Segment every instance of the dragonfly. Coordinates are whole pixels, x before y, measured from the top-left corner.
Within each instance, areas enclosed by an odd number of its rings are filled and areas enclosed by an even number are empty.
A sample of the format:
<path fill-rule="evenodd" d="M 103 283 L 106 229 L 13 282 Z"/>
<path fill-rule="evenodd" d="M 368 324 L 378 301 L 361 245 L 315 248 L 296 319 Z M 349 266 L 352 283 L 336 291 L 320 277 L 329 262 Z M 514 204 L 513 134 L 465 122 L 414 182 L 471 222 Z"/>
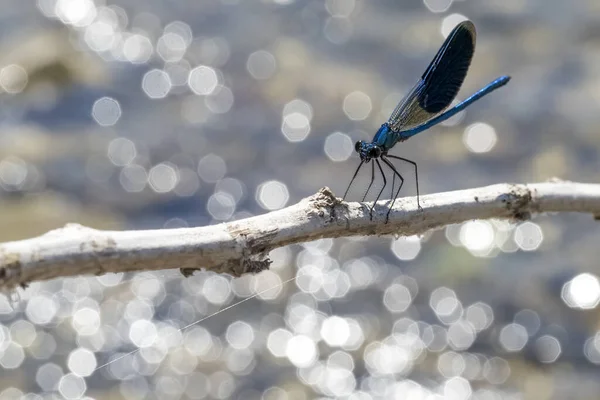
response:
<path fill-rule="evenodd" d="M 510 76 L 501 76 L 463 101 L 447 110 L 448 106 L 452 103 L 461 87 L 469 68 L 474 52 L 476 37 L 475 25 L 467 20 L 458 24 L 447 37 L 435 56 L 417 83 L 399 103 L 392 113 L 387 122 L 383 123 L 374 136 L 371 142 L 357 141 L 354 148 L 360 157 L 360 162 L 343 197 L 344 201 L 360 169 L 366 164 L 371 163 L 371 180 L 362 201 L 364 201 L 375 180 L 376 171 L 375 164 L 383 179 L 383 185 L 369 210 L 370 217 L 372 221 L 374 207 L 385 189 L 387 182 L 382 163 L 393 172 L 392 191 L 392 201 L 387 211 L 385 223 L 389 222 L 389 215 L 404 183 L 404 179 L 390 159 L 401 161 L 413 165 L 415 175 L 418 209 L 422 211 L 419 198 L 418 170 L 417 163 L 409 159 L 389 154 L 390 150 L 397 144 L 450 118 L 484 96 L 509 83 Z M 394 192 L 396 177 L 401 181 L 396 193 Z"/>

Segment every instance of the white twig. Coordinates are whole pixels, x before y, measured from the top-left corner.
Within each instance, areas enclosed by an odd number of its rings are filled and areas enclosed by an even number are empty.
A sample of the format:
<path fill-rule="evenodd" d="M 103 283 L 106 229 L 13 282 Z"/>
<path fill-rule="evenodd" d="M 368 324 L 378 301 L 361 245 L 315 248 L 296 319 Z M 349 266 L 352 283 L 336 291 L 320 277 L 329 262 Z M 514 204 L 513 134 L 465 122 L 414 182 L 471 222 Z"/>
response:
<path fill-rule="evenodd" d="M 600 219 L 600 184 L 587 184 L 568 182 L 551 182 L 530 184 L 500 184 L 486 187 L 427 195 L 419 199 L 424 210 L 417 210 L 415 197 L 398 199 L 390 215 L 389 222 L 384 224 L 388 201 L 377 202 L 371 222 L 368 211 L 369 203 L 346 203 L 335 197 L 328 188 L 323 188 L 316 194 L 284 209 L 247 219 L 197 228 L 132 231 L 101 231 L 75 224 L 71 224 L 35 238 L 0 244 L 0 289 L 10 289 L 33 281 L 87 274 L 181 268 L 185 275 L 197 269 L 206 269 L 238 276 L 244 273 L 260 271 L 269 267 L 268 252 L 281 246 L 323 238 L 331 238 L 361 235 L 414 235 L 447 225 L 475 219 L 528 219 L 533 214 L 547 212 L 574 212 L 589 213 Z"/>

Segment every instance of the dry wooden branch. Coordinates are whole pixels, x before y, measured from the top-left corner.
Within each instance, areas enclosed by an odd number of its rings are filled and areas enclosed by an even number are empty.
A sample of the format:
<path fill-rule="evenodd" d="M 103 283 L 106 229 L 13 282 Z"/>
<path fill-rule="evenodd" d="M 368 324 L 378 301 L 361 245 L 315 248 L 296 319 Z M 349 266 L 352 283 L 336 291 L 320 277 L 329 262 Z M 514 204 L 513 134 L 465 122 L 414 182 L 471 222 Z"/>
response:
<path fill-rule="evenodd" d="M 31 239 L 0 244 L 0 289 L 10 289 L 34 281 L 88 274 L 180 268 L 185 274 L 200 268 L 237 276 L 267 269 L 270 263 L 267 257 L 270 250 L 286 245 L 318 239 L 365 235 L 411 235 L 423 233 L 429 230 L 469 220 L 491 218 L 525 220 L 533 214 L 547 212 L 581 212 L 600 217 L 600 185 L 568 182 L 551 182 L 530 184 L 500 184 L 486 187 L 421 196 L 422 211 L 417 209 L 415 197 L 397 199 L 388 224 L 384 224 L 388 201 L 381 201 L 376 205 L 372 222 L 369 217 L 368 203 L 344 203 L 327 188 L 323 188 L 316 194 L 284 209 L 243 220 L 196 228 L 134 231 L 103 231 L 72 224 Z"/>

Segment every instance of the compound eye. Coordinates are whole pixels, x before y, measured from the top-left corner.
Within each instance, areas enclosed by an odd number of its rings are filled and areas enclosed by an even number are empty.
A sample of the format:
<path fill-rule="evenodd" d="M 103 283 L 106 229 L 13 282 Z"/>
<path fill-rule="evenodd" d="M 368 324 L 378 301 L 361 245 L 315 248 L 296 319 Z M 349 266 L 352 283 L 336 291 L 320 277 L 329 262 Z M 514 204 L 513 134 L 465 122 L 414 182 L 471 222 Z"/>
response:
<path fill-rule="evenodd" d="M 370 152 L 370 157 L 373 158 L 379 158 L 381 154 L 381 149 L 378 147 L 373 147 Z"/>
<path fill-rule="evenodd" d="M 355 150 L 357 153 L 361 151 L 362 146 L 362 142 L 361 141 L 357 141 L 355 144 Z"/>

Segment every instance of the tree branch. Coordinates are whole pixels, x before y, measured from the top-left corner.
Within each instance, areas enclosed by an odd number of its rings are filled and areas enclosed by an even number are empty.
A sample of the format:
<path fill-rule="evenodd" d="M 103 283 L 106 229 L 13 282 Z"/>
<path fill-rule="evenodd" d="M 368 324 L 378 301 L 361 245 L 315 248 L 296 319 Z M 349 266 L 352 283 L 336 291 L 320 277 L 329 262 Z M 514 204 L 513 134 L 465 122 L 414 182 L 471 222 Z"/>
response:
<path fill-rule="evenodd" d="M 376 205 L 372 222 L 369 217 L 368 203 L 344 203 L 326 188 L 292 206 L 270 213 L 242 220 L 196 228 L 133 231 L 101 231 L 75 224 L 71 224 L 31 239 L 0 244 L 0 289 L 10 289 L 34 281 L 87 274 L 181 268 L 184 275 L 200 268 L 237 276 L 267 269 L 270 263 L 267 257 L 269 251 L 282 246 L 324 238 L 390 234 L 409 235 L 420 234 L 432 229 L 469 220 L 491 218 L 521 220 L 529 219 L 532 214 L 547 212 L 575 212 L 590 213 L 600 220 L 600 185 L 568 182 L 551 182 L 530 184 L 500 184 L 486 187 L 421 196 L 422 211 L 418 210 L 415 197 L 398 199 L 390 215 L 389 224 L 384 224 L 388 201 L 381 201 Z"/>

